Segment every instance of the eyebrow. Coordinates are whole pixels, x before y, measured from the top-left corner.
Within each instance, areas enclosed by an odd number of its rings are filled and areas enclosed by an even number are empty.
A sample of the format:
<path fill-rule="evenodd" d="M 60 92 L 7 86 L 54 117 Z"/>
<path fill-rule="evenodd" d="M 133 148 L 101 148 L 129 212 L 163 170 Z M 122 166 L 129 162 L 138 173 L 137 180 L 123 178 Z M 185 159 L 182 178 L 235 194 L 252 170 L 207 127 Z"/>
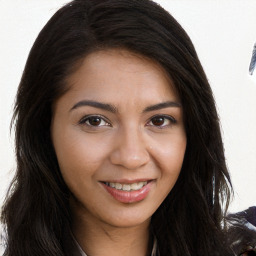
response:
<path fill-rule="evenodd" d="M 83 100 L 81 101 L 80 101 L 73 106 L 70 110 L 71 111 L 80 107 L 85 106 L 90 106 L 96 108 L 97 108 L 108 111 L 112 113 L 116 113 L 118 112 L 117 108 L 110 104 L 98 102 L 96 101 L 87 100 Z"/>
<path fill-rule="evenodd" d="M 86 100 L 82 100 L 75 104 L 70 110 L 71 111 L 80 107 L 87 106 L 89 106 L 111 112 L 112 113 L 118 113 L 118 109 L 114 106 L 110 104 L 106 103 L 97 102 L 97 101 Z M 177 102 L 171 101 L 165 101 L 167 102 L 162 102 L 157 104 L 146 107 L 143 111 L 143 113 L 158 110 L 165 108 L 172 107 L 176 107 L 180 108 L 181 106 L 181 104 Z"/>
<path fill-rule="evenodd" d="M 181 106 L 181 104 L 177 102 L 171 101 L 166 101 L 168 102 L 164 102 L 150 106 L 146 107 L 143 111 L 143 113 L 152 111 L 157 110 L 159 110 L 165 108 L 172 107 L 176 107 L 180 108 Z"/>

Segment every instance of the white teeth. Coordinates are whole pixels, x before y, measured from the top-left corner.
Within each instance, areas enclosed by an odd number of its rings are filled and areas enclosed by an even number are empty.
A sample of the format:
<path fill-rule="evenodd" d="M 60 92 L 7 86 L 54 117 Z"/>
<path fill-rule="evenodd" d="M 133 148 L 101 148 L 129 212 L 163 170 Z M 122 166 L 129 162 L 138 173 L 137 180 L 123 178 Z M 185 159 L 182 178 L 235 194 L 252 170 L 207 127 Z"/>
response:
<path fill-rule="evenodd" d="M 122 187 L 122 184 L 118 183 L 116 183 L 115 186 L 116 189 L 120 189 L 121 191 Z"/>
<path fill-rule="evenodd" d="M 106 182 L 105 184 L 113 188 L 120 190 L 127 191 L 131 191 L 138 190 L 140 189 L 148 183 L 147 181 L 143 181 L 143 182 L 134 183 L 130 184 L 112 183 L 112 182 L 110 183 Z"/>
<path fill-rule="evenodd" d="M 129 185 L 123 184 L 122 189 L 122 190 L 126 191 L 130 191 L 131 189 L 131 185 Z"/>
<path fill-rule="evenodd" d="M 131 188 L 134 190 L 136 190 L 140 189 L 144 186 L 144 182 L 138 182 L 140 183 L 135 183 L 131 184 Z"/>

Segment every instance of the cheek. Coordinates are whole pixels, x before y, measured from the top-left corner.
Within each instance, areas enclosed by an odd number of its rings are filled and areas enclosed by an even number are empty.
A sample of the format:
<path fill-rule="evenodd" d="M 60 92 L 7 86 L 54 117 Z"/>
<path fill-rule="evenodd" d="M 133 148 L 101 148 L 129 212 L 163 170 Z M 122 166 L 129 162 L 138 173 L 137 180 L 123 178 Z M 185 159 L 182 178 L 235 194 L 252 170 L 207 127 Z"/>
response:
<path fill-rule="evenodd" d="M 170 138 L 166 138 L 165 140 L 158 141 L 158 145 L 155 147 L 156 149 L 155 153 L 157 161 L 161 169 L 162 173 L 162 175 L 174 176 L 178 176 L 180 172 L 182 166 L 186 148 L 186 138 L 185 134 L 182 134 L 182 136 L 174 136 Z"/>
<path fill-rule="evenodd" d="M 152 156 L 154 155 L 155 162 L 159 171 L 158 179 L 156 184 L 156 188 L 158 188 L 160 192 L 156 195 L 155 201 L 161 204 L 173 188 L 180 174 L 182 166 L 186 148 L 186 136 L 182 132 L 182 136 L 164 136 L 155 140 L 155 144 L 152 148 Z"/>
<path fill-rule="evenodd" d="M 78 132 L 73 129 L 66 130 L 56 134 L 53 141 L 55 150 L 60 168 L 62 174 L 64 179 L 67 183 L 71 180 L 83 180 L 83 178 L 88 178 L 88 176 L 93 176 L 97 170 L 104 160 L 106 153 L 103 147 L 98 143 L 94 140 L 89 138 L 85 136 L 83 132 Z"/>

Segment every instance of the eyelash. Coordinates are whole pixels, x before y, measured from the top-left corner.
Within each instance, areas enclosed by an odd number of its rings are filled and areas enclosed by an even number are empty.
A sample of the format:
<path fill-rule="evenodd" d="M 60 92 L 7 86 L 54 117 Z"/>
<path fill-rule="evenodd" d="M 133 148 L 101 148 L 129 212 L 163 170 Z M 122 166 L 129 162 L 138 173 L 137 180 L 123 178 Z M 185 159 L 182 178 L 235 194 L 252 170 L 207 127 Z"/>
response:
<path fill-rule="evenodd" d="M 166 127 L 168 127 L 172 125 L 177 123 L 177 120 L 171 116 L 167 115 L 156 115 L 152 117 L 151 117 L 147 123 L 146 126 L 151 126 L 156 127 L 160 129 L 162 129 Z M 79 122 L 80 125 L 86 125 L 86 126 L 95 128 L 103 126 L 111 126 L 110 122 L 104 116 L 98 115 L 90 115 L 82 118 Z M 164 119 L 164 122 L 165 124 L 166 120 L 170 122 L 169 124 L 165 125 L 158 125 L 150 124 L 155 118 Z M 107 124 L 101 125 L 93 125 L 89 123 L 87 123 L 90 119 L 94 119 L 92 118 L 99 119 L 100 123 L 103 121 Z"/>
<path fill-rule="evenodd" d="M 79 124 L 84 125 L 91 127 L 99 127 L 104 125 L 97 126 L 99 125 L 86 124 L 88 123 L 86 122 L 93 118 L 98 119 L 101 121 L 103 121 L 108 124 L 105 126 L 111 126 L 110 122 L 108 122 L 106 118 L 100 115 L 88 115 L 90 116 L 86 116 L 82 118 L 79 122 Z"/>
<path fill-rule="evenodd" d="M 162 125 L 156 126 L 158 125 L 151 125 L 160 129 L 164 129 L 164 128 L 172 126 L 172 125 L 177 123 L 177 121 L 174 117 L 167 115 L 156 115 L 152 117 L 151 117 L 149 121 L 147 123 L 147 126 L 149 126 L 148 123 L 152 122 L 152 120 L 158 118 L 162 118 L 166 120 L 164 121 L 165 123 L 167 119 L 170 123 L 166 125 Z"/>

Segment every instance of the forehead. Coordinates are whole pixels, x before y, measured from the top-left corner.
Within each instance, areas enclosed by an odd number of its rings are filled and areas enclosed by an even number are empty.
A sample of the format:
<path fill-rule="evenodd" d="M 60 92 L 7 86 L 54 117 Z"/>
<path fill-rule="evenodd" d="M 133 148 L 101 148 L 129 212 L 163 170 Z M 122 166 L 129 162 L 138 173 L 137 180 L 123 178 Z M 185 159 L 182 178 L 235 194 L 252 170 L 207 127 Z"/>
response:
<path fill-rule="evenodd" d="M 128 51 L 126 50 L 117 49 L 113 50 L 105 50 L 94 52 L 85 57 L 77 70 L 68 77 L 67 82 L 70 88 L 68 94 L 76 98 L 86 98 L 94 101 L 95 99 L 105 101 L 122 99 L 123 101 L 128 100 L 130 104 L 134 101 L 137 105 L 138 102 L 149 101 L 156 99 L 156 101 L 163 101 L 173 99 L 177 100 L 178 96 L 173 83 L 164 68 L 154 61 L 143 56 Z"/>

